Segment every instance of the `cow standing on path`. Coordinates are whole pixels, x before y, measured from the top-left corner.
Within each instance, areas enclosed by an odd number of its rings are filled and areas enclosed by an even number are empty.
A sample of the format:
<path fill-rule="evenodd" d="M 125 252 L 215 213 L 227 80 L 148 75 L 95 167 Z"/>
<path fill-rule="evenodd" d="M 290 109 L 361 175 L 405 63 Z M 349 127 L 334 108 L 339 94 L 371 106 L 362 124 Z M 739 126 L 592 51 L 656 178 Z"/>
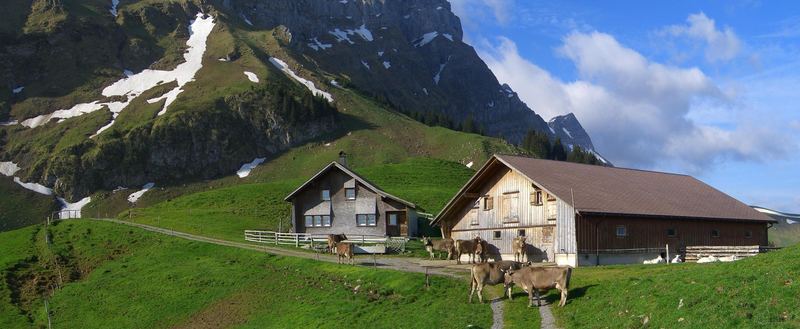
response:
<path fill-rule="evenodd" d="M 439 240 L 433 240 L 429 237 L 425 237 L 423 236 L 422 240 L 424 245 L 426 249 L 430 255 L 430 259 L 436 258 L 434 251 L 442 251 L 447 252 L 447 260 L 450 260 L 455 252 L 455 243 L 453 239 L 446 238 Z"/>
<path fill-rule="evenodd" d="M 514 238 L 512 242 L 512 252 L 514 255 L 514 260 L 519 262 L 523 262 L 526 255 L 525 251 L 526 249 L 526 236 L 519 236 Z"/>
<path fill-rule="evenodd" d="M 482 240 L 478 235 L 474 239 L 470 240 L 455 240 L 455 244 L 456 256 L 457 264 L 461 264 L 461 255 L 467 253 L 470 257 L 470 263 L 475 263 L 475 258 L 476 254 L 481 257 L 485 251 L 483 247 Z"/>
<path fill-rule="evenodd" d="M 336 244 L 337 263 L 341 264 L 344 257 L 349 260 L 351 265 L 354 265 L 354 259 L 353 244 L 340 242 L 340 243 Z"/>
<path fill-rule="evenodd" d="M 529 307 L 532 307 L 533 299 L 535 295 L 537 302 L 537 306 L 541 306 L 540 294 L 540 290 L 546 292 L 552 289 L 558 289 L 562 295 L 558 306 L 564 306 L 568 296 L 569 283 L 572 271 L 572 267 L 533 267 L 529 266 L 518 270 L 509 270 L 505 272 L 504 278 L 505 288 L 507 291 L 509 299 L 512 299 L 512 289 L 513 285 L 518 285 L 529 294 Z"/>
<path fill-rule="evenodd" d="M 521 269 L 524 264 L 512 261 L 500 261 L 498 262 L 492 262 L 473 265 L 471 269 L 471 285 L 470 289 L 469 302 L 472 303 L 473 295 L 477 290 L 479 301 L 483 304 L 482 292 L 484 285 L 496 285 L 504 282 L 504 275 L 505 271 Z"/>
<path fill-rule="evenodd" d="M 330 254 L 336 254 L 336 245 L 341 242 L 347 240 L 347 238 L 345 234 L 329 234 L 327 238 L 327 242 Z"/>

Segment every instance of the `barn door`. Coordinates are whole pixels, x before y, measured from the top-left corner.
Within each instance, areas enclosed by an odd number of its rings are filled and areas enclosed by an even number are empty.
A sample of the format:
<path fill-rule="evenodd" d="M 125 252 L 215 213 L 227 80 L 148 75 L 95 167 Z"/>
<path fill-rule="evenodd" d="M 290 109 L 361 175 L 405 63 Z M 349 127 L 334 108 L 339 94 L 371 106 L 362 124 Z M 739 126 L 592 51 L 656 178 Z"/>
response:
<path fill-rule="evenodd" d="M 405 212 L 386 212 L 387 228 L 387 234 L 391 236 L 408 236 L 408 224 Z"/>

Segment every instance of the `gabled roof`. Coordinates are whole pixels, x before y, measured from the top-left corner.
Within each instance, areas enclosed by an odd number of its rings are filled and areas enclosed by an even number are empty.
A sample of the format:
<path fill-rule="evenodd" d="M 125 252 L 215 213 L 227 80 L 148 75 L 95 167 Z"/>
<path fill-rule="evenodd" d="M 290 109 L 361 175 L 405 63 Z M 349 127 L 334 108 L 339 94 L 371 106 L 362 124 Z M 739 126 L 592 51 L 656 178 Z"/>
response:
<path fill-rule="evenodd" d="M 461 195 L 478 186 L 488 174 L 499 168 L 505 167 L 514 171 L 525 177 L 535 185 L 574 207 L 577 212 L 582 214 L 629 215 L 649 217 L 665 217 L 774 222 L 774 220 L 720 191 L 690 176 L 686 175 L 631 169 L 589 165 L 516 156 L 496 155 L 487 162 L 445 207 L 433 222 L 438 222 L 451 211 L 451 207 L 457 208 L 458 200 Z"/>
<path fill-rule="evenodd" d="M 318 172 L 308 180 L 302 184 L 295 190 L 285 197 L 284 201 L 290 201 L 297 194 L 322 175 L 335 168 L 340 170 L 357 181 L 362 185 L 366 187 L 370 190 L 384 198 L 388 198 L 401 203 L 411 208 L 416 208 L 415 204 L 404 200 L 388 193 L 382 190 L 364 178 L 338 162 L 334 161 L 329 164 Z"/>

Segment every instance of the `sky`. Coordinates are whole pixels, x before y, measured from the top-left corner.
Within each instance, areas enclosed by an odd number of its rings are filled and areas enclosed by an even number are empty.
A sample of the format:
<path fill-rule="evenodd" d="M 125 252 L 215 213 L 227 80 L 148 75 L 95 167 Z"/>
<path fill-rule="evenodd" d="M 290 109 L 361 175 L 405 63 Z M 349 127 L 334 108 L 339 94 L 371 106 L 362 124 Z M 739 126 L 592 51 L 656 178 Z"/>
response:
<path fill-rule="evenodd" d="M 591 137 L 597 150 L 617 166 L 689 174 L 746 203 L 800 214 L 800 2 L 722 1 L 672 1 L 659 3 L 642 1 L 604 1 L 450 0 L 454 12 L 460 17 L 464 31 L 464 41 L 473 46 L 501 83 L 508 83 L 532 109 L 546 119 L 571 112 L 575 114 Z"/>

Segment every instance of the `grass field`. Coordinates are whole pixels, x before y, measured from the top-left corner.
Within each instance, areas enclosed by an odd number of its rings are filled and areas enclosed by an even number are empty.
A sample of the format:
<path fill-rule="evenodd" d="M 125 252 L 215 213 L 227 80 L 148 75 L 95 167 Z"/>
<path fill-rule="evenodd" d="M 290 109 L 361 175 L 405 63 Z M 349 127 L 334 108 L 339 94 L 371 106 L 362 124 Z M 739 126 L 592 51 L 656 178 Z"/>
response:
<path fill-rule="evenodd" d="M 492 320 L 489 306 L 465 303 L 465 283 L 454 279 L 433 277 L 431 289 L 424 288 L 424 275 L 266 255 L 261 253 L 183 240 L 109 223 L 75 220 L 51 226 L 52 252 L 60 261 L 65 277 L 63 286 L 51 296 L 50 305 L 54 328 L 202 328 L 202 322 L 211 322 L 213 327 L 259 328 L 338 327 L 344 324 L 354 328 L 463 328 L 469 325 L 487 328 Z M 17 276 L 21 264 L 36 263 L 39 249 L 32 247 L 34 236 L 42 247 L 44 228 L 37 226 L 0 234 L 0 244 L 5 252 L 0 256 L 3 276 Z M 30 319 L 20 313 L 9 292 L 8 279 L 0 283 L 3 294 L 0 304 L 2 328 L 20 328 L 46 325 L 46 319 L 40 299 L 30 303 Z"/>
<path fill-rule="evenodd" d="M 554 308 L 554 312 L 561 326 L 568 328 L 794 328 L 800 327 L 800 248 L 796 245 L 786 249 L 731 263 L 615 266 L 592 268 L 578 268 L 574 271 L 568 304 L 563 308 Z M 552 294 L 548 297 L 555 301 L 556 296 Z"/>

